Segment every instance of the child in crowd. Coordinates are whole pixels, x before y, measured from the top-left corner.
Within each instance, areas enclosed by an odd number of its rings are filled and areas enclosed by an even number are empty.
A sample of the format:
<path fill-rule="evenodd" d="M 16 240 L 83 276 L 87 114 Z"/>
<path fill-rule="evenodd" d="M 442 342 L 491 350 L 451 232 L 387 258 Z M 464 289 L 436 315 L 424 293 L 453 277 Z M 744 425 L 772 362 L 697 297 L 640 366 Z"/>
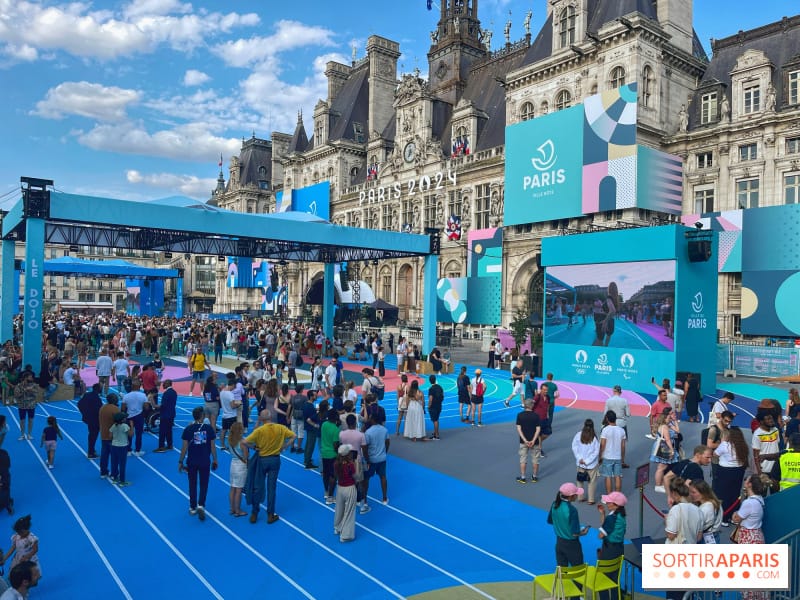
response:
<path fill-rule="evenodd" d="M 54 469 L 54 461 L 57 444 L 57 439 L 63 439 L 55 416 L 49 416 L 47 419 L 47 425 L 43 431 L 40 447 L 45 447 L 47 455 L 47 465 L 49 469 Z"/>
<path fill-rule="evenodd" d="M 2 557 L 1 563 L 4 564 L 13 554 L 14 556 L 9 570 L 18 564 L 27 561 L 33 562 L 39 567 L 38 548 L 38 537 L 31 533 L 31 514 L 18 519 L 13 526 L 15 533 L 11 538 L 11 546 L 8 551 Z"/>
<path fill-rule="evenodd" d="M 110 475 L 113 482 L 121 487 L 130 485 L 130 482 L 126 480 L 126 466 L 129 440 L 133 433 L 132 429 L 127 423 L 127 414 L 123 412 L 118 412 L 113 415 L 114 423 L 110 429 L 112 438 L 111 443 L 111 468 Z"/>

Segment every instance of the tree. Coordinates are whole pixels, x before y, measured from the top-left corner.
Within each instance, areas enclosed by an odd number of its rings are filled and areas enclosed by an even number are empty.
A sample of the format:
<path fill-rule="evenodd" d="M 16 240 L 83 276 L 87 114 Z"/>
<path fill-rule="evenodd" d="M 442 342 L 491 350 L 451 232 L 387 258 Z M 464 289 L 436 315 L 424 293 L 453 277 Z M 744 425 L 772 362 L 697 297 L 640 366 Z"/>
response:
<path fill-rule="evenodd" d="M 514 314 L 514 318 L 510 323 L 510 331 L 516 345 L 517 355 L 521 355 L 520 348 L 527 341 L 530 330 L 530 312 L 527 300 L 521 306 L 517 307 Z"/>

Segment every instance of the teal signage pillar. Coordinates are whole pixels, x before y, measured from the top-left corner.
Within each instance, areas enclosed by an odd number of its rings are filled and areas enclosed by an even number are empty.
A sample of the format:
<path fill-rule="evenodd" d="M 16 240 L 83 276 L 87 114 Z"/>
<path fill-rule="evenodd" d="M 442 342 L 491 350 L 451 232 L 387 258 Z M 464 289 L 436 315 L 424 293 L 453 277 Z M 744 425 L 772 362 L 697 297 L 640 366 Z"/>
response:
<path fill-rule="evenodd" d="M 436 344 L 436 289 L 438 281 L 438 255 L 434 254 L 427 254 L 424 260 L 423 289 L 423 316 L 422 339 L 422 352 L 427 355 L 433 349 Z"/>
<path fill-rule="evenodd" d="M 30 364 L 37 374 L 41 364 L 42 344 L 42 325 L 43 301 L 42 294 L 43 288 L 45 219 L 28 216 L 25 223 L 26 228 L 25 259 L 25 287 L 23 307 L 23 365 Z"/>
<path fill-rule="evenodd" d="M 327 261 L 324 265 L 323 298 L 323 309 L 322 313 L 323 321 L 323 331 L 325 336 L 330 339 L 333 339 L 334 333 L 333 329 L 334 313 L 334 302 L 335 304 L 334 288 L 335 264 Z"/>
<path fill-rule="evenodd" d="M 0 301 L 0 343 L 12 339 L 13 333 L 13 316 L 15 313 L 15 307 L 18 303 L 18 298 L 14 292 L 19 288 L 15 284 L 16 274 L 14 268 L 15 241 L 11 240 L 2 240 L 2 262 L 0 267 L 1 271 L 0 280 L 1 284 Z"/>
<path fill-rule="evenodd" d="M 184 304 L 183 297 L 183 285 L 184 279 L 182 275 L 183 271 L 180 271 L 181 275 L 176 279 L 176 317 L 179 319 L 183 317 Z"/>

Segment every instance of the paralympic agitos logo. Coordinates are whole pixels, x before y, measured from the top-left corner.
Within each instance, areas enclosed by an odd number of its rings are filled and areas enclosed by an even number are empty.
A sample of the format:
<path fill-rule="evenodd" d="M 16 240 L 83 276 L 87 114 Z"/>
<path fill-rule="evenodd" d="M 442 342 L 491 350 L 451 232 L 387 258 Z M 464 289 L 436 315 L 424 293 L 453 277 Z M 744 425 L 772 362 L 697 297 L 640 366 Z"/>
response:
<path fill-rule="evenodd" d="M 565 169 L 561 168 L 555 168 L 558 160 L 558 156 L 552 139 L 548 139 L 536 149 L 536 156 L 531 157 L 531 163 L 533 167 L 537 172 L 523 176 L 523 189 L 526 190 L 561 184 L 566 181 L 566 176 Z"/>

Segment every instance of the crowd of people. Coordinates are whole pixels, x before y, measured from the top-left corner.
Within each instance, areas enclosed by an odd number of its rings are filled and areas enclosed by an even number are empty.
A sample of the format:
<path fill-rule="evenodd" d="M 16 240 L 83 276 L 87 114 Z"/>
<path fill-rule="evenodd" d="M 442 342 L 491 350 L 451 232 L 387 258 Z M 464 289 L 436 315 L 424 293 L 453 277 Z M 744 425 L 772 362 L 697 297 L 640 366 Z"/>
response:
<path fill-rule="evenodd" d="M 19 440 L 33 440 L 35 405 L 59 384 L 72 385 L 87 432 L 87 458 L 100 460 L 100 474 L 120 486 L 129 485 L 127 457 L 141 455 L 149 413 L 158 410 L 161 424 L 155 453 L 179 451 L 179 470 L 188 472 L 189 513 L 204 521 L 210 473 L 218 467 L 218 451 L 230 453 L 229 514 L 257 523 L 261 504 L 266 504 L 267 524 L 277 522 L 276 485 L 283 453 L 299 453 L 307 470 L 320 468 L 324 503 L 335 506 L 334 531 L 343 543 L 355 539 L 355 515 L 369 512 L 368 491 L 371 477 L 378 476 L 383 504 L 388 503 L 386 460 L 391 440 L 381 402 L 385 392 L 384 344 L 378 333 L 366 336 L 354 349 L 371 350 L 372 367 L 364 367 L 361 402 L 352 382 L 345 379 L 336 341 L 329 341 L 317 326 L 257 319 L 238 323 L 126 317 L 70 317 L 48 321 L 43 336 L 44 354 L 38 374 L 31 365 L 22 365 L 20 347 L 8 340 L 0 357 L 0 377 L 5 402 L 16 404 L 20 426 Z M 650 459 L 655 467 L 655 491 L 667 495 L 664 531 L 667 543 L 719 543 L 721 528 L 736 524 L 738 540 L 762 544 L 763 496 L 800 483 L 800 396 L 792 389 L 785 413 L 778 402 L 762 402 L 749 434 L 732 425 L 735 415 L 729 408 L 733 394 L 721 396 L 709 413 L 709 425 L 687 459 L 680 424 L 684 411 L 691 421 L 698 412 L 697 386 L 664 379 L 651 409 L 647 436 L 653 440 Z M 587 418 L 571 442 L 577 481 L 561 484 L 548 516 L 556 535 L 557 564 L 584 562 L 579 539 L 589 531 L 578 524 L 573 503 L 582 501 L 598 505 L 602 558 L 620 557 L 627 527 L 622 482 L 631 412 L 620 386 L 615 386 L 604 408 L 601 426 Z M 512 392 L 504 401 L 521 407 L 516 419 L 519 466 L 518 483 L 538 483 L 545 442 L 550 436 L 559 388 L 550 372 L 540 383 L 521 357 L 511 367 Z M 417 374 L 417 350 L 403 337 L 388 336 L 388 353 L 398 355 L 397 419 L 394 433 L 414 441 L 440 440 L 439 420 L 445 398 L 435 373 L 428 378 L 427 398 Z M 182 430 L 177 447 L 173 442 L 178 396 L 171 379 L 163 379 L 162 352 L 185 357 L 190 396 L 201 392 L 201 404 L 193 409 L 191 423 Z M 473 427 L 481 427 L 487 387 L 480 367 L 471 379 L 462 366 L 456 380 L 460 420 Z M 40 435 L 50 469 L 54 468 L 60 431 L 56 418 L 50 416 Z M 217 371 L 207 368 L 227 355 L 243 361 L 219 383 Z M 98 382 L 86 387 L 79 372 L 94 359 Z M 35 585 L 41 572 L 24 565 L 25 585 Z M 297 369 L 301 366 L 310 373 L 310 382 L 298 382 Z M 496 344 L 490 356 L 490 367 L 497 367 Z M 438 352 L 434 366 L 441 370 L 446 364 Z M 434 429 L 427 435 L 426 412 Z M 600 477 L 606 494 L 596 493 Z M 711 463 L 708 482 L 702 468 Z M 254 410 L 258 418 L 251 428 L 250 417 Z M 320 465 L 313 463 L 317 447 Z"/>

